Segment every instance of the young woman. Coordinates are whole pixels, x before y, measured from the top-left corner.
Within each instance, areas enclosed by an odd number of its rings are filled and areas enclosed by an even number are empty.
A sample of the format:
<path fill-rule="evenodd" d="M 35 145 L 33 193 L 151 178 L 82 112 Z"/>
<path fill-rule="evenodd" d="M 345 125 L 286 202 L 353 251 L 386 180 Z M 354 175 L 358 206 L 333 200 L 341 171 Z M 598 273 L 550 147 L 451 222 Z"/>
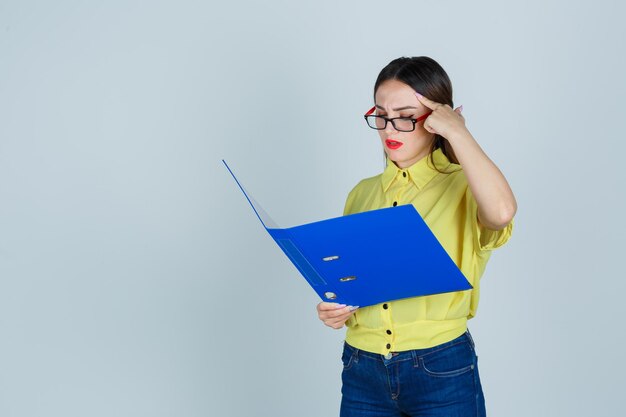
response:
<path fill-rule="evenodd" d="M 511 236 L 517 204 L 509 185 L 497 166 L 485 154 L 466 127 L 461 107 L 453 110 L 451 82 L 442 67 L 430 57 L 397 58 L 382 69 L 374 86 L 374 107 L 364 115 L 368 125 L 378 131 L 385 153 L 386 167 L 381 174 L 361 180 L 348 194 L 344 215 L 404 204 L 413 204 L 424 220 L 474 288 L 470 290 L 397 300 L 363 308 L 324 302 L 317 305 L 319 318 L 328 326 L 337 329 L 347 326 L 343 355 L 341 417 L 440 416 L 486 416 L 485 404 L 479 376 L 474 342 L 467 328 L 467 321 L 476 314 L 479 299 L 480 279 L 492 251 L 506 243 Z M 408 230 L 388 230 L 389 251 L 394 249 L 394 234 L 412 232 Z M 398 262 L 411 262 L 411 259 L 398 259 Z"/>

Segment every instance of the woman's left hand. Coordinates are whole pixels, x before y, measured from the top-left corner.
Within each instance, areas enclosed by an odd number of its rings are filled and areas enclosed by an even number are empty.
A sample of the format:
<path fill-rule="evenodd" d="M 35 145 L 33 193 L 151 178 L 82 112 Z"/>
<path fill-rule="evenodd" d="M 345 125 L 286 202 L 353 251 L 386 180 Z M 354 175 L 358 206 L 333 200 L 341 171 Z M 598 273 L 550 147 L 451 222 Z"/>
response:
<path fill-rule="evenodd" d="M 423 125 L 428 132 L 438 134 L 449 140 L 450 136 L 466 130 L 465 120 L 461 113 L 463 107 L 461 106 L 454 110 L 448 105 L 435 102 L 423 96 L 416 92 L 416 96 L 421 103 L 433 112 L 424 120 Z"/>

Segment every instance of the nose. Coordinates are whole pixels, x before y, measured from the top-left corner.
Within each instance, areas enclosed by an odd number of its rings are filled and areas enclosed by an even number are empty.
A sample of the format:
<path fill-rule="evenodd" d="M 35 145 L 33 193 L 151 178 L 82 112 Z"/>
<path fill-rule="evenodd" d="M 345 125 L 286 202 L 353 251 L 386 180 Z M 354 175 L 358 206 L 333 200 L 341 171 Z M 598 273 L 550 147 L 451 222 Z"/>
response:
<path fill-rule="evenodd" d="M 397 133 L 397 131 L 394 127 L 391 121 L 387 121 L 387 124 L 384 130 L 386 134 L 390 135 L 396 133 Z"/>

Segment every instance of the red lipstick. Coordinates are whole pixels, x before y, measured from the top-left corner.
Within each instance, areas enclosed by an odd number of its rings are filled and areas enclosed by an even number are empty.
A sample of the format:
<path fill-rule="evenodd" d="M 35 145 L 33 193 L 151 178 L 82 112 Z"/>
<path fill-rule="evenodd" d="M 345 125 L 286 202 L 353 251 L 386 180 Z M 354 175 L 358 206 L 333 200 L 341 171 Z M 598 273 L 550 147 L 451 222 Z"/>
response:
<path fill-rule="evenodd" d="M 390 138 L 387 138 L 385 141 L 386 146 L 390 149 L 394 150 L 400 148 L 403 144 L 402 142 L 396 141 Z"/>

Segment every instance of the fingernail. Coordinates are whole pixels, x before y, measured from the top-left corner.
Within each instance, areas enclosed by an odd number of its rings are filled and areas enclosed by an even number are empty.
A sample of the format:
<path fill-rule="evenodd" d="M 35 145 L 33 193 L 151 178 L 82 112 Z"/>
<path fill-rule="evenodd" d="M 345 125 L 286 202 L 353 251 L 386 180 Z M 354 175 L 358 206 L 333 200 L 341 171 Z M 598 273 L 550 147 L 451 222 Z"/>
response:
<path fill-rule="evenodd" d="M 420 98 L 424 97 L 420 94 L 421 93 L 416 92 L 415 94 Z"/>
<path fill-rule="evenodd" d="M 459 111 L 462 111 L 463 109 L 463 105 L 461 105 L 459 109 Z"/>
<path fill-rule="evenodd" d="M 339 304 L 338 303 L 337 308 L 343 308 L 347 306 L 344 304 Z"/>
<path fill-rule="evenodd" d="M 359 308 L 359 306 L 350 306 L 350 310 L 353 311 Z"/>

